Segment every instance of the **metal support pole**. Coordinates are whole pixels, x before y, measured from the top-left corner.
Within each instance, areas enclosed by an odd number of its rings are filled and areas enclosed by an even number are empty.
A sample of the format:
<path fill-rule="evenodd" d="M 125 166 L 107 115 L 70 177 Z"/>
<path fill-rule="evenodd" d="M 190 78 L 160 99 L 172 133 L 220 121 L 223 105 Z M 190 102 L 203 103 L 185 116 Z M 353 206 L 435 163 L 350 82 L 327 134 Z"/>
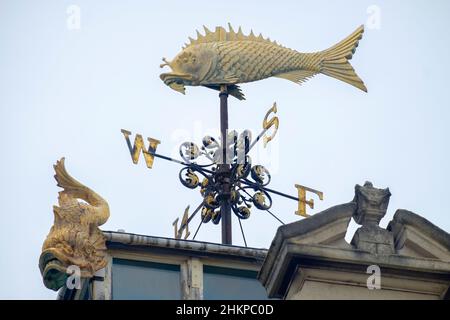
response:
<path fill-rule="evenodd" d="M 232 244 L 232 230 L 230 198 L 230 164 L 227 163 L 227 143 L 226 145 L 228 126 L 228 106 L 227 102 L 228 98 L 228 91 L 226 85 L 221 85 L 219 97 L 220 97 L 220 118 L 222 142 L 222 163 L 219 168 L 219 173 L 220 171 L 222 182 L 222 193 L 220 197 L 221 203 L 220 211 L 221 213 L 222 240 L 222 244 Z"/>

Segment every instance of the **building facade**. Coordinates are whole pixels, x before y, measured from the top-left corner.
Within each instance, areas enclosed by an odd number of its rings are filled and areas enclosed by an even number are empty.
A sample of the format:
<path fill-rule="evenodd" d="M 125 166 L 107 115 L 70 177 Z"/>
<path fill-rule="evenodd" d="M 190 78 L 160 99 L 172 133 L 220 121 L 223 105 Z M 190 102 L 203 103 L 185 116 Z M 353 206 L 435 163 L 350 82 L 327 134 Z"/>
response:
<path fill-rule="evenodd" d="M 62 223 L 55 218 L 55 224 L 46 240 L 39 264 L 45 286 L 58 291 L 58 299 L 120 299 L 237 299 L 450 299 L 450 235 L 422 217 L 406 210 L 398 210 L 386 229 L 380 227 L 379 222 L 385 216 L 391 194 L 388 189 L 377 189 L 370 183 L 355 186 L 355 197 L 351 202 L 335 206 L 305 219 L 282 226 L 278 230 L 268 250 L 177 239 L 148 236 L 122 232 L 102 231 L 102 244 L 98 237 L 93 240 L 86 235 L 83 244 L 70 239 L 79 239 L 83 231 L 73 234 L 65 234 L 64 228 L 58 229 Z M 347 244 L 345 237 L 351 218 L 360 225 L 351 242 Z M 84 262 L 78 273 L 69 272 L 73 263 Z M 64 255 L 58 250 L 64 246 L 71 248 Z M 70 230 L 84 230 L 71 224 Z M 92 255 L 99 258 L 92 262 Z"/>

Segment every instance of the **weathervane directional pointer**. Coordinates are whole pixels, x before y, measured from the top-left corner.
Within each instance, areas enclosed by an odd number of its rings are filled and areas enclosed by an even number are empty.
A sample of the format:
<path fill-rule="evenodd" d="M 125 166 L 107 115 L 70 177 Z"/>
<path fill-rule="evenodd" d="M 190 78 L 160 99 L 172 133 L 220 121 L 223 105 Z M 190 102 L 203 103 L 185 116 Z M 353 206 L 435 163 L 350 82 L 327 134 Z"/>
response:
<path fill-rule="evenodd" d="M 250 130 L 246 130 L 239 134 L 235 131 L 228 131 L 225 139 L 221 138 L 220 142 L 210 136 L 204 137 L 200 148 L 194 142 L 184 142 L 180 147 L 181 160 L 158 154 L 156 150 L 161 141 L 148 137 L 149 146 L 147 149 L 141 134 L 136 134 L 133 145 L 129 139 L 132 132 L 122 129 L 133 163 L 137 164 L 142 153 L 148 167 L 152 168 L 155 157 L 174 162 L 183 166 L 179 173 L 180 182 L 186 187 L 192 189 L 199 187 L 203 200 L 189 216 L 189 205 L 185 210 L 180 225 L 178 217 L 173 223 L 176 238 L 182 238 L 186 239 L 192 234 L 189 230 L 189 224 L 197 214 L 201 211 L 201 221 L 193 238 L 195 238 L 201 225 L 210 221 L 217 225 L 222 220 L 222 244 L 232 244 L 231 211 L 238 217 L 245 245 L 247 245 L 240 219 L 249 219 L 252 206 L 260 210 L 267 211 L 281 223 L 284 223 L 270 211 L 272 204 L 271 193 L 299 202 L 297 214 L 307 218 L 306 205 L 314 207 L 313 199 L 307 200 L 303 195 L 308 191 L 318 194 L 322 200 L 322 192 L 298 185 L 299 197 L 292 196 L 267 187 L 271 179 L 269 171 L 263 165 L 252 165 L 251 158 L 248 153 L 260 140 L 264 141 L 264 146 L 274 138 L 279 126 L 279 119 L 275 116 L 268 120 L 269 115 L 277 113 L 276 103 L 269 109 L 263 121 L 263 130 L 253 141 Z M 210 163 L 204 164 L 198 162 L 202 156 Z M 273 126 L 273 131 L 270 137 L 266 134 Z"/>
<path fill-rule="evenodd" d="M 297 216 L 308 217 L 306 206 L 314 209 L 314 201 L 306 197 L 307 192 L 314 193 L 323 201 L 323 192 L 297 184 L 298 198 L 267 187 L 271 180 L 270 172 L 262 165 L 253 165 L 248 152 L 263 138 L 264 148 L 275 136 L 279 126 L 279 119 L 275 114 L 269 119 L 269 115 L 278 113 L 276 103 L 269 109 L 264 118 L 262 131 L 253 141 L 249 129 L 239 133 L 228 128 L 228 95 L 233 96 L 240 100 L 244 100 L 244 96 L 238 84 L 255 81 L 274 76 L 300 84 L 320 73 L 348 83 L 366 92 L 367 90 L 363 82 L 356 74 L 349 61 L 352 57 L 364 31 L 363 25 L 342 41 L 326 50 L 313 53 L 300 53 L 264 38 L 260 34 L 257 38 L 252 32 L 246 37 L 240 28 L 236 33 L 230 25 L 228 31 L 219 26 L 213 33 L 205 27 L 205 35 L 201 35 L 197 30 L 197 39 L 190 39 L 190 44 L 186 44 L 181 51 L 171 62 L 164 58 L 161 67 L 170 66 L 173 71 L 159 75 L 161 79 L 168 87 L 185 94 L 185 86 L 202 86 L 219 91 L 220 103 L 220 123 L 221 137 L 219 141 L 210 136 L 204 136 L 201 148 L 192 142 L 186 142 L 180 145 L 181 161 L 155 152 L 161 141 L 151 138 L 147 138 L 149 145 L 147 149 L 141 134 L 136 134 L 133 146 L 130 140 L 131 131 L 121 129 L 126 141 L 134 164 L 138 163 L 141 152 L 148 168 L 152 168 L 155 157 L 174 162 L 183 166 L 179 173 L 179 180 L 186 187 L 192 189 L 199 188 L 203 200 L 189 216 L 189 206 L 185 209 L 180 226 L 178 217 L 174 222 L 175 238 L 187 239 L 190 235 L 189 224 L 196 215 L 201 211 L 201 221 L 194 235 L 194 239 L 203 223 L 213 222 L 222 226 L 222 244 L 232 244 L 232 211 L 238 219 L 245 246 L 247 244 L 241 221 L 250 217 L 252 206 L 269 213 L 281 223 L 280 219 L 270 211 L 272 204 L 271 194 L 275 194 L 298 202 Z M 267 135 L 268 130 L 272 130 L 272 135 Z"/>

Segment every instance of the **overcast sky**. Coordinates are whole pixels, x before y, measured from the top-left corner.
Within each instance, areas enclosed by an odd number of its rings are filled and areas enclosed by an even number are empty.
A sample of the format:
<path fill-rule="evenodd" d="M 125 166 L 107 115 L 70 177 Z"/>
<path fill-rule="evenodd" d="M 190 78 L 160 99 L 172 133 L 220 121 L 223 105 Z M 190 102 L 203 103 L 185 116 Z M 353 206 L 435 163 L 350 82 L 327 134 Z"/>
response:
<path fill-rule="evenodd" d="M 260 130 L 263 117 L 274 101 L 278 104 L 280 129 L 266 151 L 253 150 L 254 162 L 266 165 L 272 173 L 271 187 L 296 196 L 296 183 L 324 191 L 324 201 L 315 198 L 316 208 L 311 214 L 353 199 L 355 185 L 370 180 L 378 187 L 389 187 L 392 193 L 389 210 L 381 226 L 386 226 L 397 209 L 404 208 L 419 214 L 448 232 L 450 228 L 447 195 L 450 176 L 448 78 L 450 72 L 449 1 L 170 1 L 11 1 L 0 1 L 0 123 L 2 155 L 0 159 L 0 298 L 29 298 L 54 299 L 56 294 L 44 287 L 37 264 L 42 244 L 53 222 L 52 206 L 56 204 L 58 188 L 53 178 L 53 164 L 64 155 L 68 172 L 109 201 L 111 217 L 102 230 L 124 229 L 128 232 L 165 237 L 173 237 L 172 221 L 181 216 L 188 203 L 194 208 L 201 200 L 198 190 L 185 189 L 178 181 L 179 165 L 156 159 L 152 170 L 147 169 L 142 159 L 138 165 L 133 165 L 120 128 L 161 140 L 158 150 L 161 154 L 175 155 L 179 144 L 185 140 L 200 143 L 204 134 L 216 134 L 219 127 L 219 109 L 217 92 L 204 88 L 188 87 L 184 96 L 166 87 L 159 78 L 161 57 L 173 58 L 186 40 L 205 24 L 211 28 L 229 23 L 247 33 L 251 29 L 300 52 L 323 50 L 341 40 L 362 24 L 366 24 L 366 32 L 351 63 L 368 88 L 368 94 L 340 81 L 320 75 L 301 86 L 277 78 L 241 85 L 247 101 L 229 98 L 230 127 L 238 130 L 251 129 L 255 134 Z M 243 224 L 249 246 L 268 248 L 279 224 L 272 216 L 256 210 Z M 274 196 L 273 212 L 286 222 L 297 221 L 295 202 Z M 196 239 L 214 242 L 220 241 L 220 226 L 203 225 Z M 235 223 L 234 240 L 239 246 L 244 243 Z M 79 29 L 72 17 L 80 9 Z M 197 217 L 190 228 L 195 229 L 199 221 Z"/>

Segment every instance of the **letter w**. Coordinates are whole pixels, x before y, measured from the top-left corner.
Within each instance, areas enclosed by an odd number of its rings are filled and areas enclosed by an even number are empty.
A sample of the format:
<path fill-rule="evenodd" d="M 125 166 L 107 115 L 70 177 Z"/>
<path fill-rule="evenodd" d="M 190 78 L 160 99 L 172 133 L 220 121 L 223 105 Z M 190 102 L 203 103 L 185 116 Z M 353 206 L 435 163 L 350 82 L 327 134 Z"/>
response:
<path fill-rule="evenodd" d="M 131 132 L 123 129 L 120 129 L 126 140 L 130 153 L 132 160 L 134 164 L 138 164 L 139 156 L 142 150 L 146 164 L 148 168 L 152 168 L 153 163 L 154 159 L 154 154 L 156 151 L 157 145 L 160 144 L 160 141 L 152 138 L 147 138 L 149 143 L 148 151 L 146 150 L 143 138 L 140 134 L 136 134 L 135 140 L 134 142 L 134 146 L 131 145 L 130 138 Z"/>

